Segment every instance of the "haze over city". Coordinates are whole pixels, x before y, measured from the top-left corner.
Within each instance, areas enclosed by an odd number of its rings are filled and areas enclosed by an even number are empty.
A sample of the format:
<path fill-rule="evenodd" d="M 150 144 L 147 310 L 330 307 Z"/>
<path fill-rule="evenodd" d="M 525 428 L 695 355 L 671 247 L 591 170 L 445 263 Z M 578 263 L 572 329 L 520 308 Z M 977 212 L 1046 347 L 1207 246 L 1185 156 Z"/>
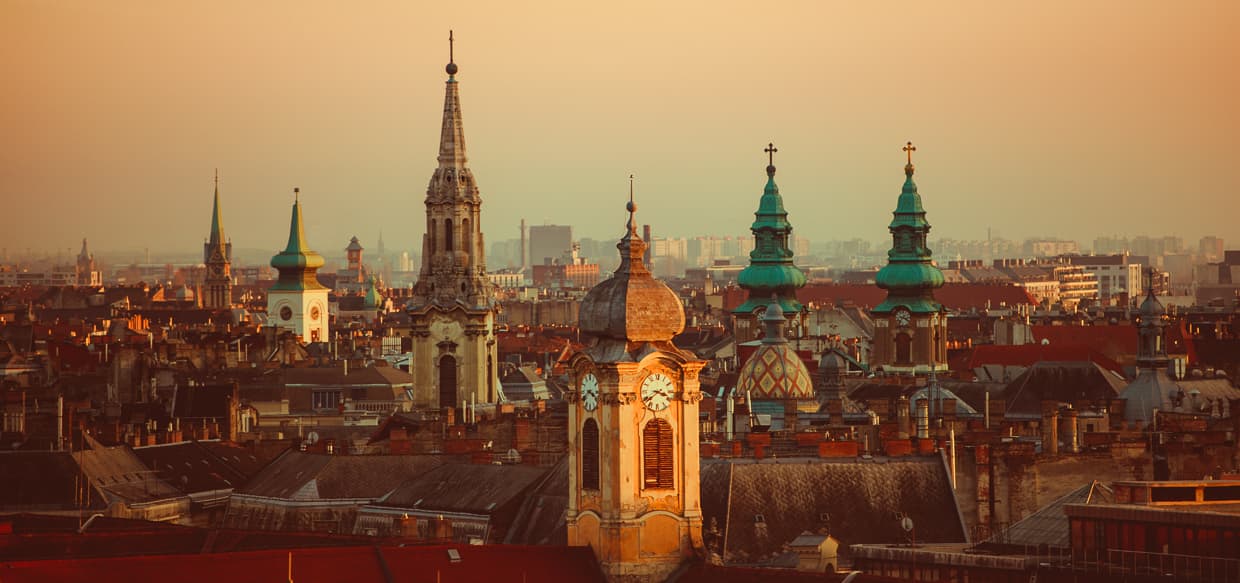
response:
<path fill-rule="evenodd" d="M 621 233 L 628 175 L 634 172 L 641 218 L 664 236 L 744 233 L 764 181 L 765 143 L 776 142 L 780 184 L 798 234 L 813 240 L 882 237 L 902 178 L 903 142 L 917 142 L 918 179 L 938 237 L 985 239 L 989 227 L 1010 238 L 1045 236 L 1091 241 L 1095 236 L 1135 234 L 1238 237 L 1234 137 L 1240 133 L 1233 97 L 1240 88 L 1240 41 L 1231 33 L 1240 11 L 1235 2 L 998 4 L 982 2 L 857 4 L 840 2 L 595 4 L 578 2 L 433 4 L 371 3 L 364 8 L 326 3 L 9 2 L 0 3 L 0 57 L 9 90 L 0 95 L 0 197 L 24 217 L 0 232 L 0 245 L 11 251 L 73 249 L 85 235 L 95 250 L 195 251 L 206 231 L 214 169 L 218 167 L 229 238 L 240 248 L 276 250 L 283 245 L 293 187 L 301 187 L 307 230 L 318 249 L 337 249 L 355 233 L 370 245 L 382 229 L 389 248 L 417 249 L 423 231 L 422 202 L 437 145 L 448 28 L 454 28 L 470 157 L 485 202 L 482 229 L 490 242 L 517 237 L 517 219 L 573 225 L 580 237 L 615 238 Z"/>

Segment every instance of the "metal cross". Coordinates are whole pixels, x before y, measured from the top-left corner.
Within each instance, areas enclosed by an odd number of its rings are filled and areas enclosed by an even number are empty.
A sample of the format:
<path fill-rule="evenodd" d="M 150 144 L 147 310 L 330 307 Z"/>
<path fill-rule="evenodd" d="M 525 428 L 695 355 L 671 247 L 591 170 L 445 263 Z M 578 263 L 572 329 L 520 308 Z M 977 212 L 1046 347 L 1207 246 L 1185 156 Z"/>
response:
<path fill-rule="evenodd" d="M 768 143 L 768 148 L 764 149 L 764 153 L 768 153 L 769 161 L 769 165 L 773 166 L 773 154 L 779 151 L 774 147 L 773 143 Z"/>
<path fill-rule="evenodd" d="M 907 153 L 908 159 L 908 164 L 911 164 L 911 160 L 912 152 L 916 151 L 916 147 L 912 145 L 911 141 L 908 141 L 903 149 Z"/>
<path fill-rule="evenodd" d="M 449 37 L 450 45 L 450 63 L 454 61 L 453 42 L 454 44 L 453 31 L 450 28 L 450 39 Z"/>
<path fill-rule="evenodd" d="M 630 203 L 634 203 L 634 175 L 631 173 L 629 177 L 630 181 Z"/>

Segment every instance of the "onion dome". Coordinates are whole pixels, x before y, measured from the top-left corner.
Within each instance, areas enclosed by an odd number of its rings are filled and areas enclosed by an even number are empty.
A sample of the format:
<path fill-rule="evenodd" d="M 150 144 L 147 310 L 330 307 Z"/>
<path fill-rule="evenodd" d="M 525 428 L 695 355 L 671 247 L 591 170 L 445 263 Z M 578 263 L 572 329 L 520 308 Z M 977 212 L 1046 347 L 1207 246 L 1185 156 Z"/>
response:
<path fill-rule="evenodd" d="M 766 330 L 760 346 L 750 357 L 740 371 L 737 388 L 739 394 L 751 395 L 753 399 L 772 400 L 814 400 L 814 391 L 810 372 L 784 337 L 785 316 L 779 302 L 774 297 L 760 318 Z"/>
<path fill-rule="evenodd" d="M 626 207 L 629 213 L 627 231 L 618 244 L 621 261 L 613 276 L 592 288 L 585 297 L 580 308 L 579 325 L 581 331 L 599 338 L 634 342 L 667 342 L 684 330 L 685 320 L 683 306 L 677 294 L 652 275 L 642 260 L 648 245 L 638 236 L 634 215 L 637 207 L 631 199 Z"/>
<path fill-rule="evenodd" d="M 779 302 L 784 312 L 799 312 L 802 308 L 795 296 L 796 289 L 803 287 L 807 280 L 805 274 L 794 265 L 793 252 L 790 247 L 792 227 L 787 218 L 788 214 L 774 179 L 776 168 L 773 163 L 773 154 L 778 150 L 771 143 L 765 151 L 770 158 L 766 170 L 768 178 L 751 227 L 754 239 L 754 248 L 750 255 L 750 264 L 738 275 L 737 284 L 749 291 L 749 299 L 733 311 L 738 314 L 749 314 L 773 300 Z"/>
<path fill-rule="evenodd" d="M 376 278 L 373 276 L 368 279 L 367 289 L 364 298 L 364 308 L 369 309 L 377 309 L 381 300 L 377 287 Z"/>
<path fill-rule="evenodd" d="M 310 249 L 306 241 L 299 198 L 299 189 L 295 189 L 296 198 L 293 207 L 288 241 L 285 249 L 271 259 L 270 265 L 279 271 L 279 278 L 271 289 L 276 290 L 303 290 L 324 288 L 316 279 L 316 271 L 323 266 L 325 262 L 322 256 Z"/>
<path fill-rule="evenodd" d="M 888 254 L 889 262 L 876 275 L 876 286 L 888 290 L 888 298 L 872 311 L 879 313 L 887 313 L 901 306 L 915 313 L 928 313 L 941 311 L 941 305 L 933 299 L 933 290 L 945 284 L 943 274 L 932 262 L 932 252 L 926 245 L 928 233 L 931 227 L 925 218 L 926 213 L 913 178 L 914 170 L 910 157 L 915 149 L 910 142 L 904 149 L 910 158 L 905 168 L 906 179 L 889 227 L 894 242 Z"/>

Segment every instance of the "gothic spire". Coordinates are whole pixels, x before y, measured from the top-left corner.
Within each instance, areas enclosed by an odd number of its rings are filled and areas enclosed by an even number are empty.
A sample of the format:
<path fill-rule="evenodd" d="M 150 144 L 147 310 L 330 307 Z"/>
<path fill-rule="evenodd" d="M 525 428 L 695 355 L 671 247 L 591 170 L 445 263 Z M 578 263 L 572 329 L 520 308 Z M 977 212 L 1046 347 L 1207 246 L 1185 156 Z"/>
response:
<path fill-rule="evenodd" d="M 214 197 L 212 219 L 211 227 L 209 235 L 209 246 L 213 248 L 223 245 L 226 241 L 223 228 L 222 214 L 220 204 L 218 169 L 216 169 L 214 183 Z"/>
<path fill-rule="evenodd" d="M 458 68 L 454 61 L 453 48 L 453 35 L 450 30 L 450 63 L 445 67 L 449 76 L 446 82 L 446 89 L 438 160 L 440 168 L 463 168 L 467 162 L 461 112 L 460 108 L 458 84 L 455 78 Z"/>

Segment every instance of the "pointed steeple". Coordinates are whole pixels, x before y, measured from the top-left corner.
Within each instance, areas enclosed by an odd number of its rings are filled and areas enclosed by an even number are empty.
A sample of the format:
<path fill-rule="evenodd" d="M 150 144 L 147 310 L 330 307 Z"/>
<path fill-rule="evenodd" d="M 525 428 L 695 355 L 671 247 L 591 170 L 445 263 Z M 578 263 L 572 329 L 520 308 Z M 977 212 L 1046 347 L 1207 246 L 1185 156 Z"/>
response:
<path fill-rule="evenodd" d="M 88 250 L 87 239 L 83 238 L 80 252 L 78 256 L 78 261 L 88 260 L 92 257 Z"/>
<path fill-rule="evenodd" d="M 637 207 L 634 201 L 634 176 L 630 173 L 630 198 L 626 206 L 629 217 L 626 226 L 626 232 L 617 244 L 617 248 L 620 252 L 621 259 L 620 264 L 615 273 L 628 275 L 641 274 L 648 276 L 650 273 L 644 261 L 644 255 L 648 245 L 638 233 L 635 218 Z"/>
<path fill-rule="evenodd" d="M 214 186 L 214 197 L 212 219 L 209 237 L 209 245 L 213 248 L 217 248 L 226 242 L 224 233 L 222 215 L 220 203 L 219 185 L 218 168 L 215 173 Z"/>
<path fill-rule="evenodd" d="M 450 30 L 450 61 L 446 68 L 449 77 L 446 82 L 446 87 L 439 153 L 438 160 L 440 168 L 463 168 L 467 163 L 461 113 L 459 99 L 458 83 L 455 78 L 458 68 L 454 61 L 453 52 L 453 36 Z"/>
<path fill-rule="evenodd" d="M 1138 315 L 1138 333 L 1140 341 L 1137 360 L 1139 366 L 1145 368 L 1159 368 L 1165 366 L 1169 360 L 1165 346 L 1166 309 L 1158 299 L 1154 290 L 1154 279 L 1157 273 L 1156 269 L 1151 267 L 1146 272 L 1147 279 L 1146 296 L 1139 308 Z"/>
<path fill-rule="evenodd" d="M 322 288 L 314 274 L 325 262 L 321 255 L 310 249 L 305 236 L 299 197 L 299 188 L 295 188 L 295 202 L 293 206 L 288 239 L 286 248 L 272 258 L 271 263 L 280 273 L 279 280 L 271 289 L 318 289 Z"/>
<path fill-rule="evenodd" d="M 788 214 L 774 178 L 776 171 L 772 156 L 779 150 L 771 143 L 763 151 L 768 154 L 767 179 L 751 229 L 754 239 L 754 248 L 750 255 L 750 264 L 738 275 L 738 284 L 749 291 L 749 299 L 733 311 L 737 314 L 749 314 L 775 300 L 780 303 L 782 312 L 798 313 L 803 309 L 795 295 L 796 290 L 805 285 L 807 280 L 803 272 L 794 265 L 793 252 L 790 247 L 792 226 L 787 219 Z"/>

